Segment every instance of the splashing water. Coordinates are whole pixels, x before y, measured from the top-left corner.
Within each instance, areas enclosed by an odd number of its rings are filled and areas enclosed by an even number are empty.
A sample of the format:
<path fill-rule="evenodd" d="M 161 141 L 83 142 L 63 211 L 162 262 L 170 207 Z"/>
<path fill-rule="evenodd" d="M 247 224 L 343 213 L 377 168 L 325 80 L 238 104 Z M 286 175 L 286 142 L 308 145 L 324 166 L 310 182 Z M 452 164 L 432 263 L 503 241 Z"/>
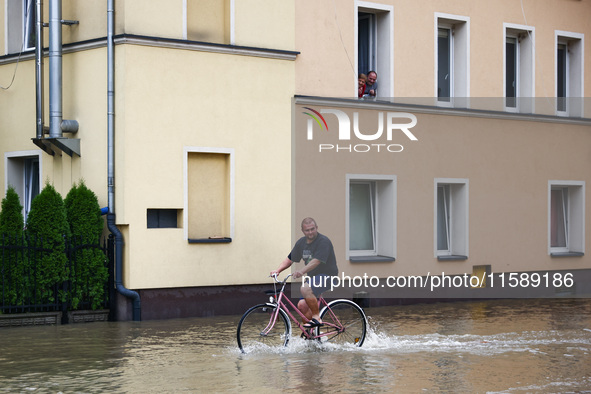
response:
<path fill-rule="evenodd" d="M 433 333 L 409 335 L 397 335 L 381 330 L 374 317 L 368 316 L 368 324 L 366 337 L 362 348 L 351 344 L 335 344 L 330 342 L 307 340 L 293 336 L 286 347 L 280 346 L 272 347 L 261 344 L 253 348 L 246 349 L 246 353 L 264 353 L 297 354 L 305 352 L 320 352 L 339 351 L 368 353 L 377 352 L 390 352 L 398 354 L 410 354 L 423 352 L 457 354 L 470 354 L 483 356 L 504 354 L 514 352 L 544 353 L 543 348 L 555 345 L 566 346 L 571 349 L 581 351 L 585 354 L 591 353 L 591 329 L 586 328 L 565 333 L 557 330 L 527 331 L 498 333 L 487 335 L 465 334 L 445 334 Z"/>

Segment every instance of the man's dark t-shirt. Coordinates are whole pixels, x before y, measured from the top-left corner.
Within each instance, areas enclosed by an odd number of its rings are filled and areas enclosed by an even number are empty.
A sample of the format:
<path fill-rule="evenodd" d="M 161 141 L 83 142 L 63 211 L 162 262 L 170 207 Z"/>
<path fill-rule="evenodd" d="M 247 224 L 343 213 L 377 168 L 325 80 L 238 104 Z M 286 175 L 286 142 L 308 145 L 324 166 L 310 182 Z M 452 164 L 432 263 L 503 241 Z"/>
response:
<path fill-rule="evenodd" d="M 306 274 L 311 277 L 320 274 L 334 276 L 338 274 L 338 268 L 336 263 L 336 259 L 332 243 L 329 238 L 319 233 L 313 242 L 308 244 L 306 237 L 302 237 L 297 241 L 288 257 L 292 261 L 296 263 L 303 259 L 306 266 L 312 259 L 316 259 L 322 262 L 315 269 Z"/>

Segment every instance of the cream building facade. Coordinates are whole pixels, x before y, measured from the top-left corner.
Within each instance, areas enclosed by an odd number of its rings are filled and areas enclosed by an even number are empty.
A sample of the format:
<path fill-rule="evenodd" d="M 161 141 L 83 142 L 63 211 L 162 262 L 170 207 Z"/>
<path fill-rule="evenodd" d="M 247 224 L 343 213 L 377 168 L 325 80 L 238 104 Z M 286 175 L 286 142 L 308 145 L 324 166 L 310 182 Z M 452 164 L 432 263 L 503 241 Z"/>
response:
<path fill-rule="evenodd" d="M 114 2 L 114 210 L 117 226 L 123 237 L 122 285 L 140 295 L 142 319 L 212 314 L 217 297 L 197 296 L 195 289 L 245 285 L 264 281 L 259 266 L 267 273 L 290 245 L 290 181 L 291 101 L 295 93 L 294 2 L 228 1 L 118 1 Z M 6 0 L 0 6 L 1 33 L 0 46 L 0 81 L 8 89 L 0 91 L 0 138 L 3 155 L 0 172 L 4 192 L 10 183 L 16 186 L 25 202 L 31 174 L 36 170 L 37 190 L 49 180 L 64 197 L 74 182 L 84 179 L 105 207 L 108 203 L 108 60 L 107 45 L 108 11 L 106 1 L 62 2 L 62 19 L 79 22 L 61 27 L 63 35 L 63 118 L 77 120 L 80 130 L 65 137 L 79 140 L 79 154 L 54 150 L 53 156 L 32 143 L 36 135 L 35 61 L 33 49 L 20 50 L 26 11 L 34 8 L 37 2 Z M 44 58 L 45 86 L 45 126 L 49 126 L 49 65 L 47 49 Z M 120 319 L 131 318 L 131 302 L 124 298 L 118 302 Z M 49 22 L 51 1 L 43 1 L 44 22 Z M 49 34 L 45 28 L 45 47 L 49 42 Z M 237 296 L 232 289 L 227 298 Z"/>
<path fill-rule="evenodd" d="M 35 190 L 49 180 L 64 197 L 73 183 L 83 179 L 105 206 L 109 205 L 123 240 L 120 283 L 140 296 L 142 319 L 237 313 L 256 300 L 256 291 L 269 285 L 265 275 L 279 264 L 299 235 L 299 223 L 306 215 L 316 217 L 321 232 L 332 238 L 342 274 L 379 277 L 379 286 L 354 286 L 344 291 L 352 298 L 366 292 L 374 304 L 405 298 L 473 297 L 472 287 L 440 293 L 409 285 L 402 294 L 384 282 L 391 276 L 484 275 L 490 280 L 479 296 L 494 296 L 502 273 L 525 273 L 573 275 L 577 286 L 537 286 L 553 293 L 583 294 L 591 262 L 586 254 L 585 230 L 589 228 L 588 200 L 591 137 L 590 106 L 584 99 L 589 86 L 589 1 L 531 0 L 474 1 L 238 0 L 130 0 L 100 1 L 42 1 L 43 21 L 49 24 L 51 3 L 61 3 L 63 55 L 63 118 L 78 121 L 78 131 L 63 135 L 79 145 L 79 153 L 52 148 L 47 131 L 36 145 L 36 66 L 30 12 L 40 2 L 33 0 L 0 0 L 0 86 L 0 133 L 2 185 L 18 187 L 25 209 Z M 357 99 L 357 74 L 371 70 L 378 72 L 378 98 Z M 44 125 L 50 124 L 49 28 L 44 28 Z M 114 47 L 114 111 L 109 110 L 109 43 Z M 119 319 L 132 319 L 132 301 L 120 295 L 117 305 Z M 504 294 L 522 296 L 529 292 L 524 282 Z M 114 177 L 109 176 L 109 148 L 113 148 Z M 114 138 L 109 142 L 109 120 L 113 120 Z M 109 12 L 115 21 L 109 38 Z"/>

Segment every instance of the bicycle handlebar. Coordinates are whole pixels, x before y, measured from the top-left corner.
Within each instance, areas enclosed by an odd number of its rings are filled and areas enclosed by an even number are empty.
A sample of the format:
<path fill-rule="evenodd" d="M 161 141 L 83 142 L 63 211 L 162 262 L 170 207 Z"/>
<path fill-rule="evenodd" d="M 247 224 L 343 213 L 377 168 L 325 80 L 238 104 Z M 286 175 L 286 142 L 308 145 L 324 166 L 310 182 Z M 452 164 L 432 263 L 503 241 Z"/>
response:
<path fill-rule="evenodd" d="M 277 274 L 270 275 L 272 276 L 275 281 L 275 282 L 283 284 L 287 282 L 287 280 L 293 275 L 291 274 L 287 275 L 284 279 L 283 281 L 279 280 Z"/>

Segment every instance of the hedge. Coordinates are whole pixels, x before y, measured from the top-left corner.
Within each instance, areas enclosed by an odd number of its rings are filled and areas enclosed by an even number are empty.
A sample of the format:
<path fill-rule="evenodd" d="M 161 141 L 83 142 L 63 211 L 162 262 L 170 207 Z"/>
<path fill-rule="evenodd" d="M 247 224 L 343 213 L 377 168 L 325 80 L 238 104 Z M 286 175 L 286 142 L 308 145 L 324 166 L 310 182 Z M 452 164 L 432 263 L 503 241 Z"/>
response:
<path fill-rule="evenodd" d="M 51 184 L 46 183 L 41 193 L 34 198 L 24 226 L 23 211 L 18 195 L 12 186 L 8 188 L 2 203 L 0 214 L 0 249 L 2 260 L 2 271 L 0 277 L 2 288 L 3 304 L 22 305 L 34 292 L 37 302 L 51 303 L 68 301 L 71 309 L 77 309 L 82 300 L 89 301 L 92 309 L 100 308 L 105 298 L 105 286 L 108 279 L 105 253 L 98 247 L 103 230 L 104 223 L 96 195 L 82 182 L 73 186 L 64 200 Z M 44 249 L 34 263 L 31 257 L 22 251 L 29 239 L 36 242 L 31 247 Z M 67 242 L 77 245 L 83 245 L 68 256 Z M 21 252 L 16 253 L 17 247 L 10 244 L 19 245 Z"/>

